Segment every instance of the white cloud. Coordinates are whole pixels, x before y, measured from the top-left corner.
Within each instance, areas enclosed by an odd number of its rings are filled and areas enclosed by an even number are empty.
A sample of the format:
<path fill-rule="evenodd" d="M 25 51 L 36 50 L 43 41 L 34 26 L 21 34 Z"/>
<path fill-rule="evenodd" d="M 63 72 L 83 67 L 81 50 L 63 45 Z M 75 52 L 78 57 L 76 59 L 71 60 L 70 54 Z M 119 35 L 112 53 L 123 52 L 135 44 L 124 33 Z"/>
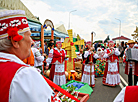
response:
<path fill-rule="evenodd" d="M 42 1 L 38 0 L 21 0 L 27 7 L 35 16 L 39 16 L 40 18 L 41 23 L 43 24 L 44 20 L 47 19 L 48 19 L 52 20 L 55 25 L 58 24 L 62 23 L 64 24 L 66 29 L 68 29 L 69 17 L 69 11 L 74 10 L 76 9 L 77 11 L 71 13 L 70 16 L 70 28 L 72 28 L 75 33 L 80 34 L 80 36 L 84 38 L 86 41 L 91 40 L 91 33 L 93 30 L 96 34 L 96 37 L 95 35 L 94 40 L 100 40 L 98 39 L 104 40 L 108 34 L 109 36 L 110 34 L 110 38 L 113 38 L 118 36 L 119 34 L 119 21 L 118 21 L 114 18 L 117 18 L 121 20 L 121 35 L 123 35 L 132 39 L 131 34 L 135 29 L 136 24 L 138 16 L 137 8 L 138 8 L 133 2 L 129 2 L 120 0 L 70 0 L 70 3 L 67 3 L 70 5 L 60 5 L 60 2 L 59 4 L 62 9 L 65 9 L 63 10 L 59 10 L 58 12 L 58 8 L 54 8 L 54 3 L 53 5 L 49 5 Z"/>

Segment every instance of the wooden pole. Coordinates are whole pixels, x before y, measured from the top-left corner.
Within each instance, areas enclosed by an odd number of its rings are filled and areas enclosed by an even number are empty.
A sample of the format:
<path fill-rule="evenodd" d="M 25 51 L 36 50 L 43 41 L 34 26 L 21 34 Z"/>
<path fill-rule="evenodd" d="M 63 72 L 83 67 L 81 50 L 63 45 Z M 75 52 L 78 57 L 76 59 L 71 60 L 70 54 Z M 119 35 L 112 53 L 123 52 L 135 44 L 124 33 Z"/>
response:
<path fill-rule="evenodd" d="M 54 30 L 51 30 L 51 39 L 54 40 Z"/>
<path fill-rule="evenodd" d="M 44 29 L 42 24 L 41 26 L 41 41 L 42 53 L 44 53 Z"/>
<path fill-rule="evenodd" d="M 91 47 L 93 44 L 93 31 L 91 34 L 91 44 L 92 42 Z"/>

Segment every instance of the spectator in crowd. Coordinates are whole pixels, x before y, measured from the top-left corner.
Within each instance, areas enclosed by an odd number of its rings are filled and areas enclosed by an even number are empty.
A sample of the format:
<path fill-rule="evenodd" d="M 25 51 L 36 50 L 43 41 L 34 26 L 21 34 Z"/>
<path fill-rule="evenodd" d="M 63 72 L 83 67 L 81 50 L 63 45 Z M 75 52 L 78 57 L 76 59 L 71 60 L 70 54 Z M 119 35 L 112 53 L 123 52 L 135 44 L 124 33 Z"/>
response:
<path fill-rule="evenodd" d="M 52 39 L 50 39 L 50 41 L 48 45 L 48 49 L 49 51 L 54 48 L 54 40 Z"/>
<path fill-rule="evenodd" d="M 125 44 L 124 50 L 130 46 L 128 45 L 126 41 Z"/>
<path fill-rule="evenodd" d="M 33 53 L 34 57 L 34 67 L 39 68 L 42 75 L 42 69 L 43 71 L 42 67 L 44 59 L 45 54 L 41 55 L 40 51 L 38 50 L 39 48 L 39 46 L 38 46 L 40 42 L 35 42 L 33 47 L 31 49 Z"/>
<path fill-rule="evenodd" d="M 135 45 L 133 46 L 137 46 L 138 44 L 137 40 L 136 42 L 135 40 Z"/>
<path fill-rule="evenodd" d="M 47 42 L 45 40 L 44 47 L 44 52 L 47 56 L 48 54 L 48 49 Z"/>
<path fill-rule="evenodd" d="M 118 48 L 118 51 L 120 46 L 118 42 L 116 45 L 116 48 Z"/>
<path fill-rule="evenodd" d="M 95 49 L 95 51 L 97 51 L 97 47 L 98 43 L 95 43 L 94 47 Z"/>
<path fill-rule="evenodd" d="M 99 44 L 97 45 L 97 49 L 98 47 L 102 48 L 102 46 L 103 45 Z"/>
<path fill-rule="evenodd" d="M 114 48 L 118 48 L 116 46 L 116 42 Z"/>
<path fill-rule="evenodd" d="M 104 49 L 108 48 L 107 47 L 106 41 L 104 44 Z"/>
<path fill-rule="evenodd" d="M 52 39 L 50 39 L 48 46 L 48 47 L 52 44 L 50 43 L 54 44 L 54 40 Z"/>
<path fill-rule="evenodd" d="M 120 62 L 123 62 L 123 58 L 125 46 L 124 45 L 124 41 L 122 41 L 121 44 L 121 46 L 119 46 L 119 50 L 121 54 L 120 53 L 119 59 L 120 57 Z"/>
<path fill-rule="evenodd" d="M 49 52 L 47 44 L 47 41 L 45 41 L 44 44 L 44 55 L 45 53 L 44 60 L 44 69 L 42 70 L 46 70 L 46 60 L 48 56 Z"/>

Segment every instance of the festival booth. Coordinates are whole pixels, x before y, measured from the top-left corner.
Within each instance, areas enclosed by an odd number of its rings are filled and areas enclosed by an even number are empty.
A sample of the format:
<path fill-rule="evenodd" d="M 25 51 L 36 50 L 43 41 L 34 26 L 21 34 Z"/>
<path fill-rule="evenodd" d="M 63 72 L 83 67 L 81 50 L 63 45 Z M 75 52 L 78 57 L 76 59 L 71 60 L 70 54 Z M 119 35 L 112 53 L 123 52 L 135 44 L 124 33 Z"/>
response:
<path fill-rule="evenodd" d="M 128 40 L 132 40 L 128 38 L 123 36 L 121 36 L 119 37 L 113 38 L 111 39 L 117 43 L 119 43 L 119 39 L 121 41 L 126 41 L 127 43 Z"/>
<path fill-rule="evenodd" d="M 54 30 L 54 40 L 61 40 L 61 38 L 64 38 L 69 37 L 69 36 L 63 33 L 56 30 Z M 51 30 L 44 30 L 44 38 L 45 40 L 49 40 L 51 37 Z"/>
<path fill-rule="evenodd" d="M 31 38 L 36 41 L 40 41 L 40 37 L 41 27 L 42 24 L 39 22 L 32 20 L 28 18 L 27 21 L 28 19 L 28 23 L 31 33 Z"/>

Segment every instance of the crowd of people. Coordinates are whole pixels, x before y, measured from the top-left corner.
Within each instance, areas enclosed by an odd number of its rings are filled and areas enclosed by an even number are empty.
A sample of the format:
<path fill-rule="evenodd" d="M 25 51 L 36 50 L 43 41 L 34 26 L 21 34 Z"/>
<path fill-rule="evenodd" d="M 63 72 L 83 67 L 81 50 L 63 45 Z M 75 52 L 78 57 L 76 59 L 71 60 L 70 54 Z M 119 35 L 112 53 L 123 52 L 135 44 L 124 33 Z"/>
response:
<path fill-rule="evenodd" d="M 91 41 L 87 41 L 89 42 L 86 42 L 84 46 L 85 46 L 84 49 L 81 49 L 82 59 L 82 65 L 83 63 L 82 70 L 82 77 L 81 81 L 87 83 L 91 86 L 94 87 L 95 85 L 95 75 L 101 71 L 102 71 L 101 75 L 97 75 L 99 76 L 103 76 L 103 84 L 105 85 L 112 86 L 119 85 L 120 81 L 119 70 L 119 62 L 121 63 L 125 63 L 126 65 L 126 72 L 128 67 L 127 65 L 127 61 L 125 59 L 125 53 L 128 48 L 131 48 L 131 43 L 129 42 L 124 44 L 124 41 L 121 42 L 121 45 L 117 44 L 119 43 L 115 44 L 113 41 L 109 41 L 108 43 L 101 44 L 103 43 L 95 43 L 92 48 L 92 44 Z M 49 56 L 46 60 L 47 64 L 46 69 L 51 68 L 52 71 L 50 73 L 53 73 L 53 74 L 52 74 L 50 74 L 50 78 L 52 82 L 54 77 L 53 76 L 54 74 L 53 65 L 54 65 L 55 67 L 56 66 L 55 62 L 51 62 L 53 61 L 56 60 L 61 63 L 58 64 L 62 64 L 60 61 L 57 60 L 65 59 L 65 58 L 59 57 L 54 51 L 59 49 L 59 54 L 61 54 L 60 50 L 64 50 L 61 47 L 59 48 L 58 44 L 62 42 L 58 41 L 56 42 L 56 46 L 54 49 L 54 43 L 52 43 L 53 48 L 50 47 L 50 48 L 51 49 L 47 48 L 49 51 Z M 97 69 L 99 69 L 95 67 L 98 66 L 103 62 L 102 66 L 102 69 L 98 71 Z M 130 74 L 128 78 L 129 80 L 129 85 L 132 85 L 132 78 L 130 81 Z M 134 85 L 136 85 L 137 80 L 137 76 L 135 76 L 135 81 Z M 96 62 L 99 61 L 100 59 L 100 63 L 97 64 Z M 136 44 L 134 45 L 137 45 L 137 42 L 132 42 Z M 60 85 L 60 82 L 58 82 L 58 85 Z M 64 71 L 65 73 L 65 69 L 63 66 Z M 52 65 L 50 68 L 49 65 L 51 65 Z M 50 41 L 49 46 L 51 43 Z M 64 60 L 62 60 L 63 63 Z M 52 79 L 51 78 L 51 76 L 52 75 L 52 78 Z M 105 67 L 103 67 L 104 66 L 105 64 Z M 90 76 L 91 73 L 91 78 Z M 97 71 L 95 71 L 96 69 Z M 131 71 L 130 73 L 132 73 Z M 128 73 L 124 73 L 126 74 Z M 132 47 L 133 49 L 133 46 Z M 57 57 L 59 58 L 56 58 Z M 66 59 L 67 60 L 67 57 Z"/>
<path fill-rule="evenodd" d="M 43 54 L 40 45 L 40 41 L 33 41 L 30 36 L 31 34 L 27 21 L 27 19 L 25 16 L 25 12 L 21 10 L 7 10 L 5 11 L 0 11 L 0 67 L 0 97 L 1 102 L 50 102 L 53 98 L 55 96 L 54 92 L 49 85 L 44 79 L 42 75 L 44 74 L 43 71 L 44 70 L 50 69 L 50 74 L 49 79 L 59 86 L 66 84 L 65 67 L 65 62 L 69 57 L 64 49 L 62 49 L 62 41 L 56 41 L 54 45 L 54 40 L 51 39 L 48 44 L 45 41 L 44 50 Z M 126 53 L 128 49 L 137 48 L 138 46 L 136 41 L 131 40 L 126 43 L 122 42 L 121 41 L 121 45 L 116 44 L 112 41 L 108 41 L 108 43 L 94 43 L 93 46 L 91 41 L 87 41 L 84 46 L 84 49 L 80 49 L 80 54 L 82 54 L 82 73 L 81 82 L 88 83 L 91 87 L 95 87 L 95 75 L 100 76 L 101 73 L 103 78 L 102 83 L 104 84 L 102 85 L 113 86 L 119 85 L 120 81 L 119 70 L 119 61 L 126 64 L 125 72 L 128 76 L 128 80 L 129 86 L 133 85 L 132 82 L 132 75 L 134 75 L 134 85 L 138 84 L 137 83 L 137 79 L 138 71 L 136 67 L 138 63 L 135 61 L 130 61 L 126 60 Z M 102 63 L 101 68 L 99 65 Z M 121 96 L 122 99 L 122 93 Z"/>
<path fill-rule="evenodd" d="M 125 74 L 129 75 L 128 76 L 128 85 L 131 86 L 133 85 L 132 80 L 132 75 L 134 75 L 134 85 L 138 84 L 137 83 L 137 72 L 136 65 L 137 67 L 137 62 L 133 62 L 133 63 L 126 60 L 126 53 L 127 49 L 134 48 L 138 47 L 137 42 L 135 42 L 132 40 L 131 40 L 124 44 L 124 42 L 123 40 L 119 46 L 118 42 L 116 45 L 113 41 L 108 41 L 108 43 L 103 43 L 105 44 L 99 43 L 95 43 L 92 47 L 92 42 L 90 41 L 86 42 L 84 46 L 84 49 L 80 49 L 80 54 L 82 54 L 82 75 L 81 82 L 88 83 L 91 87 L 95 87 L 95 77 L 102 76 L 103 78 L 102 83 L 104 84 L 102 85 L 113 86 L 119 85 L 120 81 L 119 70 L 119 62 L 125 64 Z M 62 42 L 60 41 L 56 41 L 56 45 L 54 47 L 54 41 L 52 40 L 51 39 L 48 45 L 46 41 L 44 46 L 45 50 L 45 54 L 41 54 L 41 56 L 45 55 L 45 58 L 46 62 L 44 66 L 44 68 L 45 70 L 50 69 L 50 74 L 49 79 L 58 85 L 62 86 L 62 85 L 66 84 L 65 68 L 64 61 L 69 59 L 66 56 L 66 52 L 63 48 L 62 50 Z M 131 63 L 135 65 L 134 67 L 130 68 L 131 67 Z M 102 64 L 100 68 L 100 66 L 101 62 Z"/>

